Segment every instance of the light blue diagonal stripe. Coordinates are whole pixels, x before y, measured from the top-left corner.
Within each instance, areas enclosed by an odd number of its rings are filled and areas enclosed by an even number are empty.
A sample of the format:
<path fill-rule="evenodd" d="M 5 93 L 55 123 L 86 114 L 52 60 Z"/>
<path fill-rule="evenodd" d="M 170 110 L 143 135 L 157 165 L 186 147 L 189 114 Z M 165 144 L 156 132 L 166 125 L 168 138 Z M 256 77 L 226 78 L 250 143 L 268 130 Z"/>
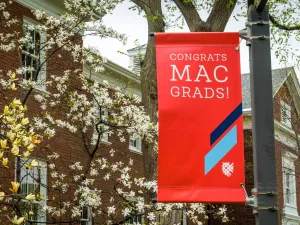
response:
<path fill-rule="evenodd" d="M 205 163 L 204 161 L 205 167 L 205 176 L 225 155 L 236 145 L 237 141 L 237 127 L 236 125 L 216 144 L 205 156 Z"/>

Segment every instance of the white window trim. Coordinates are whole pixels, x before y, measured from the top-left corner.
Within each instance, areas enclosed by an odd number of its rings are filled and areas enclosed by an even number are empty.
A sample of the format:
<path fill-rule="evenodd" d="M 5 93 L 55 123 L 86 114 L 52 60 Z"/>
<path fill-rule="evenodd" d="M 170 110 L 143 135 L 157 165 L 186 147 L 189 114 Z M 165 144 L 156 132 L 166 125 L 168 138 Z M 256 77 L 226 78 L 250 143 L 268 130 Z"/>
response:
<path fill-rule="evenodd" d="M 35 89 L 44 92 L 46 92 L 46 71 L 47 65 L 46 67 L 47 62 L 45 62 L 40 72 L 39 73 L 37 80 L 38 83 L 38 81 L 42 81 L 44 82 L 40 85 L 36 85 Z M 36 26 L 39 24 L 38 22 L 34 20 L 24 16 L 23 19 L 23 26 L 25 26 L 25 24 Z M 46 33 L 44 32 L 40 32 L 41 44 L 46 43 Z M 46 51 L 45 47 L 42 51 L 41 49 L 40 55 L 41 61 L 44 61 L 46 58 Z M 25 81 L 26 82 L 24 79 L 23 82 Z"/>
<path fill-rule="evenodd" d="M 142 141 L 141 137 L 137 136 L 139 137 L 135 137 L 131 136 L 129 138 L 129 150 L 130 150 L 136 153 L 142 154 Z M 132 139 L 137 139 L 137 147 L 134 146 L 130 144 L 130 140 Z"/>
<path fill-rule="evenodd" d="M 83 209 L 81 212 L 81 218 L 80 221 L 83 222 L 87 222 L 86 225 L 92 225 L 92 210 L 91 206 L 83 206 L 83 208 L 86 207 L 87 209 L 88 217 L 87 219 L 83 218 L 82 219 L 83 215 L 82 215 L 83 213 Z"/>
<path fill-rule="evenodd" d="M 124 196 L 127 201 L 131 201 L 136 202 L 138 201 L 137 197 L 133 196 L 127 196 L 129 195 L 125 196 Z M 140 215 L 136 216 L 132 216 L 134 217 L 130 219 L 134 220 L 138 217 L 141 217 L 141 224 L 144 224 L 144 215 Z M 130 223 L 130 221 L 128 221 L 124 224 L 129 225 L 137 224 L 134 222 L 135 223 Z M 139 213 L 142 213 L 143 211 L 142 212 L 140 211 Z"/>
<path fill-rule="evenodd" d="M 281 100 L 280 103 L 281 120 L 281 123 L 289 128 L 292 128 L 291 118 L 292 116 L 291 106 L 287 103 Z M 283 117 L 283 111 L 290 113 L 288 114 L 290 115 L 285 115 L 288 117 L 284 122 Z"/>
<path fill-rule="evenodd" d="M 57 9 L 60 9 L 56 7 L 55 8 L 56 4 L 54 4 L 50 1 L 32 0 L 17 0 L 15 1 L 26 7 L 32 9 L 37 10 L 35 9 L 41 10 L 41 9 L 47 13 L 47 14 L 52 16 L 56 18 L 59 18 L 59 13 L 57 12 L 62 11 Z"/>
<path fill-rule="evenodd" d="M 47 186 L 47 162 L 45 161 L 34 158 L 22 158 L 21 156 L 20 160 L 20 164 L 22 160 L 23 161 L 28 161 L 28 163 L 33 160 L 35 159 L 38 163 L 40 167 L 40 164 L 44 170 L 45 177 L 41 177 L 41 183 L 46 186 Z M 41 200 L 38 202 L 36 202 L 37 203 L 42 203 L 45 205 L 47 205 L 47 188 L 44 188 L 44 186 L 41 190 L 40 195 L 41 193 Z M 46 222 L 46 212 L 43 210 L 40 211 L 38 215 L 38 221 L 41 222 Z M 19 165 L 16 164 L 16 167 L 15 167 L 17 170 L 17 166 L 20 166 L 20 176 L 22 176 L 22 169 L 21 164 Z M 21 186 L 22 186 L 22 182 L 20 181 L 19 181 Z M 23 166 L 27 165 L 26 164 L 25 162 Z M 35 203 L 34 200 L 33 203 Z M 17 162 L 17 160 L 15 161 Z M 32 194 L 34 194 L 33 192 Z"/>
<path fill-rule="evenodd" d="M 144 224 L 144 216 L 142 215 L 137 215 L 139 216 L 134 216 L 129 220 L 133 220 L 133 223 L 130 223 L 130 221 L 126 222 L 125 224 L 129 225 L 138 224 L 138 223 L 137 223 L 135 222 L 139 220 L 138 217 L 140 217 L 141 223 L 140 222 L 139 224 Z"/>
<path fill-rule="evenodd" d="M 283 225 L 291 225 L 298 224 L 296 225 L 300 224 L 300 216 L 287 214 L 285 213 L 283 213 L 282 224 Z"/>
<path fill-rule="evenodd" d="M 284 213 L 287 214 L 291 215 L 298 216 L 297 204 L 296 185 L 296 177 L 294 173 L 295 173 L 295 167 L 294 162 L 297 158 L 298 157 L 294 154 L 290 152 L 285 152 L 282 157 L 282 161 L 283 181 L 283 189 L 284 209 Z M 288 170 L 289 174 L 289 175 L 292 179 L 291 184 L 292 182 L 291 189 L 291 198 L 292 202 L 291 203 L 287 203 L 286 200 L 286 175 L 287 177 L 285 170 Z"/>
<path fill-rule="evenodd" d="M 143 60 L 146 52 L 146 46 L 138 46 L 133 50 L 128 52 L 129 60 L 129 67 L 133 72 L 135 74 L 138 76 L 140 76 L 141 68 L 140 62 Z"/>

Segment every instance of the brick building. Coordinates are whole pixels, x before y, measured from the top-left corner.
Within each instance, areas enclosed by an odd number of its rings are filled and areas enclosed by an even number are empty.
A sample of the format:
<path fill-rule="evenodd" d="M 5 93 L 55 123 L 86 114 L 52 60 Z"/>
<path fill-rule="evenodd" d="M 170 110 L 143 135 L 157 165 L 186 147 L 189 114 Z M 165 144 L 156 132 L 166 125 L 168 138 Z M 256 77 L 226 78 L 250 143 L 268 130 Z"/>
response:
<path fill-rule="evenodd" d="M 56 129 L 56 135 L 49 141 L 45 140 L 42 145 L 33 154 L 30 159 L 35 159 L 43 167 L 36 169 L 35 167 L 29 176 L 28 171 L 25 167 L 26 159 L 20 157 L 15 162 L 12 158 L 8 164 L 9 169 L 1 172 L 0 179 L 1 191 L 7 191 L 11 186 L 10 182 L 14 180 L 21 183 L 20 189 L 20 193 L 25 196 L 31 193 L 40 192 L 42 196 L 42 203 L 51 206 L 63 201 L 68 202 L 74 200 L 74 193 L 71 191 L 66 193 L 54 188 L 47 189 L 47 185 L 50 186 L 54 184 L 53 171 L 49 166 L 49 159 L 52 149 L 59 153 L 61 160 L 58 160 L 56 166 L 58 174 L 63 173 L 67 174 L 65 180 L 71 180 L 69 165 L 75 162 L 87 163 L 89 159 L 87 154 L 82 147 L 82 137 L 77 133 L 73 134 L 63 129 Z M 53 91 L 50 87 L 46 87 L 45 82 L 50 81 L 52 76 L 62 76 L 66 70 L 74 71 L 78 70 L 91 79 L 101 82 L 105 79 L 114 85 L 126 88 L 128 92 L 140 95 L 140 84 L 139 77 L 130 71 L 110 61 L 105 64 L 105 72 L 100 74 L 92 71 L 88 65 L 83 65 L 80 61 L 75 63 L 70 52 L 60 50 L 49 59 L 43 66 L 38 78 L 39 83 L 26 103 L 28 110 L 27 114 L 30 117 L 38 115 L 43 115 L 43 110 L 35 100 L 33 96 L 37 94 L 42 96 Z M 15 18 L 19 21 L 10 28 L 2 26 L 0 16 L 0 33 L 5 34 L 12 32 L 17 35 L 17 38 L 21 38 L 28 26 L 35 26 L 39 24 L 31 10 L 34 9 L 41 9 L 54 17 L 58 17 L 59 14 L 65 10 L 63 1 L 57 0 L 53 1 L 45 0 L 18 0 L 8 5 L 7 10 L 11 18 Z M 21 50 L 16 49 L 12 51 L 7 52 L 0 50 L 0 67 L 2 79 L 8 71 L 14 71 L 22 66 L 26 67 L 30 66 L 35 67 L 39 58 L 42 58 L 51 53 L 51 49 L 47 51 L 43 48 L 37 47 L 46 40 L 48 34 L 33 30 L 30 34 L 35 46 L 34 48 L 30 48 L 23 44 Z M 117 136 L 104 134 L 101 140 L 100 147 L 102 154 L 108 154 L 112 148 L 116 151 L 114 161 L 122 161 L 124 158 L 133 159 L 135 166 L 135 170 L 131 172 L 139 176 L 143 176 L 143 157 L 141 149 L 141 139 L 137 137 L 131 137 L 125 134 L 126 142 L 121 142 Z M 67 212 L 59 221 L 55 218 L 50 216 L 39 206 L 34 204 L 30 209 L 36 213 L 30 219 L 34 225 L 34 221 L 39 221 L 39 223 L 56 224 L 62 222 L 70 221 L 74 224 L 88 225 L 97 224 L 104 220 L 105 215 L 92 218 L 92 208 L 88 206 L 82 208 L 81 218 L 75 220 L 70 217 L 71 212 Z M 2 107 L 14 98 L 25 99 L 29 89 L 21 88 L 16 92 L 4 91 L 0 105 Z M 102 201 L 104 205 L 110 201 L 105 192 L 109 193 L 114 185 L 111 181 L 104 182 L 103 181 L 97 181 L 94 187 L 103 190 Z M 3 211 L 0 215 L 0 224 L 11 224 L 7 216 L 9 211 Z M 69 106 L 63 105 L 51 113 L 58 119 L 63 115 L 64 108 Z M 18 79 L 31 80 L 34 76 L 36 71 L 27 71 L 25 75 Z M 135 217 L 128 222 L 140 221 L 142 217 Z M 76 81 L 78 74 L 74 75 L 74 86 L 76 89 Z M 74 189 L 70 182 L 70 190 Z M 82 39 L 77 41 L 81 43 Z M 5 0 L 4 3 L 10 2 Z M 60 195 L 60 199 L 56 198 Z"/>
<path fill-rule="evenodd" d="M 300 87 L 293 67 L 273 71 L 273 86 L 275 127 L 277 171 L 277 177 L 279 212 L 279 219 L 282 225 L 300 225 L 300 179 L 298 175 L 299 171 L 299 148 L 298 137 L 299 131 Z M 92 79 L 100 82 L 107 80 L 114 85 L 127 86 L 131 83 L 129 90 L 137 95 L 141 95 L 140 88 L 140 81 L 138 75 L 110 61 L 105 66 L 105 74 L 97 73 L 90 69 L 88 65 L 73 62 L 72 58 L 69 54 L 61 52 L 64 60 L 57 56 L 53 57 L 44 68 L 41 78 L 47 80 L 53 75 L 62 74 L 67 69 L 73 70 L 78 69 L 83 70 L 84 74 Z M 9 7 L 9 13 L 23 22 L 13 28 L 21 34 L 26 24 L 38 24 L 33 15 L 31 9 L 41 8 L 51 15 L 55 16 L 64 9 L 62 1 L 36 0 L 18 0 Z M 63 165 L 67 162 L 88 161 L 85 153 L 80 146 L 81 141 L 80 137 L 61 130 L 57 134 L 52 142 L 47 143 L 45 150 L 55 148 L 66 161 L 57 166 L 63 170 L 69 170 Z M 253 186 L 252 147 L 250 89 L 249 74 L 243 74 L 243 104 L 245 139 L 246 186 L 249 195 Z M 126 142 L 120 142 L 117 137 L 105 135 L 102 138 L 101 148 L 108 153 L 111 148 L 124 152 L 126 156 L 134 159 L 136 166 L 136 173 L 143 174 L 143 159 L 140 139 L 127 136 Z M 0 71 L 16 70 L 23 63 L 34 64 L 34 52 L 29 54 L 23 47 L 21 61 L 18 51 L 6 53 L 0 51 Z M 235 225 L 255 225 L 252 209 L 239 205 L 229 205 L 229 213 L 231 220 L 228 224 Z M 10 182 L 12 177 L 19 178 L 25 171 L 21 164 L 11 163 L 9 172 L 2 174 L 0 183 L 4 186 Z M 83 209 L 81 225 L 99 224 L 102 218 L 96 217 L 93 222 L 89 215 L 91 209 L 87 208 Z M 35 184 L 35 180 L 29 178 L 21 182 L 21 189 L 25 194 L 31 191 Z M 51 184 L 52 180 L 48 167 L 35 172 L 41 174 L 42 183 Z M 41 112 L 32 98 L 28 102 L 29 114 L 35 115 Z M 136 58 L 135 50 L 131 48 L 129 52 L 132 67 L 140 65 L 141 57 Z M 34 156 L 42 165 L 48 163 L 45 151 L 37 151 Z M 53 193 L 42 186 L 40 190 L 48 200 L 47 204 L 52 204 L 53 198 Z M 109 190 L 113 184 L 108 182 L 98 184 L 101 189 Z M 46 221 L 46 214 L 42 212 L 32 220 Z M 6 214 L 0 215 L 1 224 L 8 224 Z M 48 91 L 42 84 L 35 92 L 44 93 Z M 33 33 L 34 37 L 41 40 L 45 38 L 45 34 Z M 26 90 L 22 90 L 16 95 L 21 98 L 26 94 Z M 219 223 L 210 218 L 207 225 L 215 225 Z M 8 100 L 16 96 L 8 92 L 6 96 Z M 65 194 L 64 200 L 72 199 L 72 195 Z M 33 74 L 27 73 L 24 79 L 29 79 Z M 116 160 L 121 160 L 124 154 L 119 154 Z M 138 52 L 144 53 L 144 45 Z M 0 32 L 6 32 L 0 26 Z M 142 218 L 135 218 L 136 223 Z M 183 224 L 190 223 L 184 219 Z M 139 68 L 135 72 L 139 75 Z M 2 107 L 5 101 L 1 101 Z"/>

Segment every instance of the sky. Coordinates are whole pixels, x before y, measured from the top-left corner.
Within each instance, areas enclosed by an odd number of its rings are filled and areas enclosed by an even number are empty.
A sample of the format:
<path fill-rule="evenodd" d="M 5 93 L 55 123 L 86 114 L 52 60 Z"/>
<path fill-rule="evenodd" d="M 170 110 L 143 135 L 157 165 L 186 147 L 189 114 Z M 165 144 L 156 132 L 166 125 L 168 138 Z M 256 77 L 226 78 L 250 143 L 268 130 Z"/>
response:
<path fill-rule="evenodd" d="M 89 46 L 96 47 L 102 54 L 104 56 L 110 60 L 122 66 L 123 67 L 128 68 L 129 64 L 129 57 L 126 55 L 120 53 L 120 52 L 127 53 L 127 50 L 131 48 L 136 47 L 135 40 L 141 45 L 147 43 L 148 36 L 147 23 L 146 19 L 141 15 L 139 15 L 135 12 L 128 10 L 129 7 L 133 5 L 133 4 L 126 1 L 125 2 L 117 6 L 112 15 L 105 15 L 104 20 L 105 24 L 112 27 L 120 33 L 126 34 L 128 38 L 125 45 L 119 41 L 112 39 L 101 39 L 97 37 L 89 37 L 84 40 L 84 45 Z M 246 45 L 245 39 L 240 42 L 241 73 L 249 73 L 249 49 Z M 237 32 L 245 28 L 246 17 L 244 21 L 237 21 L 232 17 L 226 27 L 225 31 L 230 32 Z M 278 61 L 272 53 L 272 68 L 274 69 L 283 67 L 288 65 L 280 65 Z M 173 29 L 167 31 L 169 32 L 188 32 L 187 26 L 183 29 Z"/>

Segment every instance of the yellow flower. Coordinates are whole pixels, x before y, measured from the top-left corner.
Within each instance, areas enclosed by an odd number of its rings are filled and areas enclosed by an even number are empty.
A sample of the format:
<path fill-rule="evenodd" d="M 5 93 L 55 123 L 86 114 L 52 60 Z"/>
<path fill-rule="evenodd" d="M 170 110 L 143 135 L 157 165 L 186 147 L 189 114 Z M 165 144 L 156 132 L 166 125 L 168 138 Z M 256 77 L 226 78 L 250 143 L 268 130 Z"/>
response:
<path fill-rule="evenodd" d="M 23 136 L 22 141 L 25 148 L 29 143 L 29 140 L 31 139 L 27 138 L 29 137 Z"/>
<path fill-rule="evenodd" d="M 0 151 L 0 159 L 3 157 L 4 153 L 3 151 Z"/>
<path fill-rule="evenodd" d="M 13 73 L 10 75 L 11 79 L 15 79 L 16 77 L 16 73 Z"/>
<path fill-rule="evenodd" d="M 0 192 L 0 200 L 1 202 L 4 198 L 5 194 L 4 192 Z"/>
<path fill-rule="evenodd" d="M 22 119 L 21 123 L 23 126 L 29 123 L 29 119 L 27 118 L 23 118 L 25 119 Z"/>
<path fill-rule="evenodd" d="M 14 193 L 16 193 L 18 190 L 20 186 L 20 183 L 16 182 L 11 182 L 12 186 L 12 189 L 9 189 Z"/>
<path fill-rule="evenodd" d="M 10 112 L 9 113 L 9 108 L 10 107 L 6 106 L 4 108 L 4 115 L 8 115 Z"/>
<path fill-rule="evenodd" d="M 11 132 L 9 132 L 8 131 L 7 136 L 12 142 L 15 138 L 16 134 Z"/>
<path fill-rule="evenodd" d="M 19 225 L 23 223 L 25 218 L 24 217 L 20 217 L 18 220 L 17 216 L 15 216 L 12 222 L 13 222 L 13 224 Z"/>
<path fill-rule="evenodd" d="M 26 168 L 30 169 L 34 167 L 38 166 L 38 162 L 35 161 L 37 160 L 32 160 L 27 166 L 26 164 Z"/>
<path fill-rule="evenodd" d="M 6 119 L 7 122 L 11 124 L 16 120 L 12 117 L 7 116 Z"/>
<path fill-rule="evenodd" d="M 0 144 L 2 149 L 5 149 L 7 146 L 7 140 L 6 139 L 4 140 L 0 140 Z"/>
<path fill-rule="evenodd" d="M 30 195 L 29 193 L 26 197 L 26 200 L 31 201 L 35 199 L 35 195 L 34 195 L 30 193 Z"/>
<path fill-rule="evenodd" d="M 42 141 L 38 140 L 39 139 L 35 136 L 32 137 L 32 141 L 34 144 L 38 144 Z"/>
<path fill-rule="evenodd" d="M 12 83 L 11 88 L 13 91 L 17 90 L 16 85 L 15 87 L 15 83 Z"/>
<path fill-rule="evenodd" d="M 32 143 L 28 145 L 27 148 L 28 151 L 32 151 L 34 147 L 34 145 Z"/>
<path fill-rule="evenodd" d="M 30 216 L 34 215 L 34 212 L 33 211 L 29 211 L 29 215 L 32 215 Z"/>
<path fill-rule="evenodd" d="M 11 102 L 12 107 L 18 106 L 22 105 L 21 101 L 18 99 L 14 99 L 12 103 Z"/>
<path fill-rule="evenodd" d="M 14 128 L 14 131 L 19 131 L 22 126 L 21 124 L 17 124 Z"/>
<path fill-rule="evenodd" d="M 24 153 L 23 151 L 23 157 L 27 158 L 30 154 L 30 152 L 29 151 L 25 151 Z"/>
<path fill-rule="evenodd" d="M 17 145 L 18 147 L 19 143 L 20 145 L 21 139 L 16 139 L 13 141 L 13 145 Z"/>
<path fill-rule="evenodd" d="M 15 145 L 14 145 L 12 149 L 11 148 L 11 153 L 16 156 L 19 154 L 19 147 Z"/>
<path fill-rule="evenodd" d="M 8 163 L 8 158 L 3 158 L 2 165 L 6 167 Z"/>

